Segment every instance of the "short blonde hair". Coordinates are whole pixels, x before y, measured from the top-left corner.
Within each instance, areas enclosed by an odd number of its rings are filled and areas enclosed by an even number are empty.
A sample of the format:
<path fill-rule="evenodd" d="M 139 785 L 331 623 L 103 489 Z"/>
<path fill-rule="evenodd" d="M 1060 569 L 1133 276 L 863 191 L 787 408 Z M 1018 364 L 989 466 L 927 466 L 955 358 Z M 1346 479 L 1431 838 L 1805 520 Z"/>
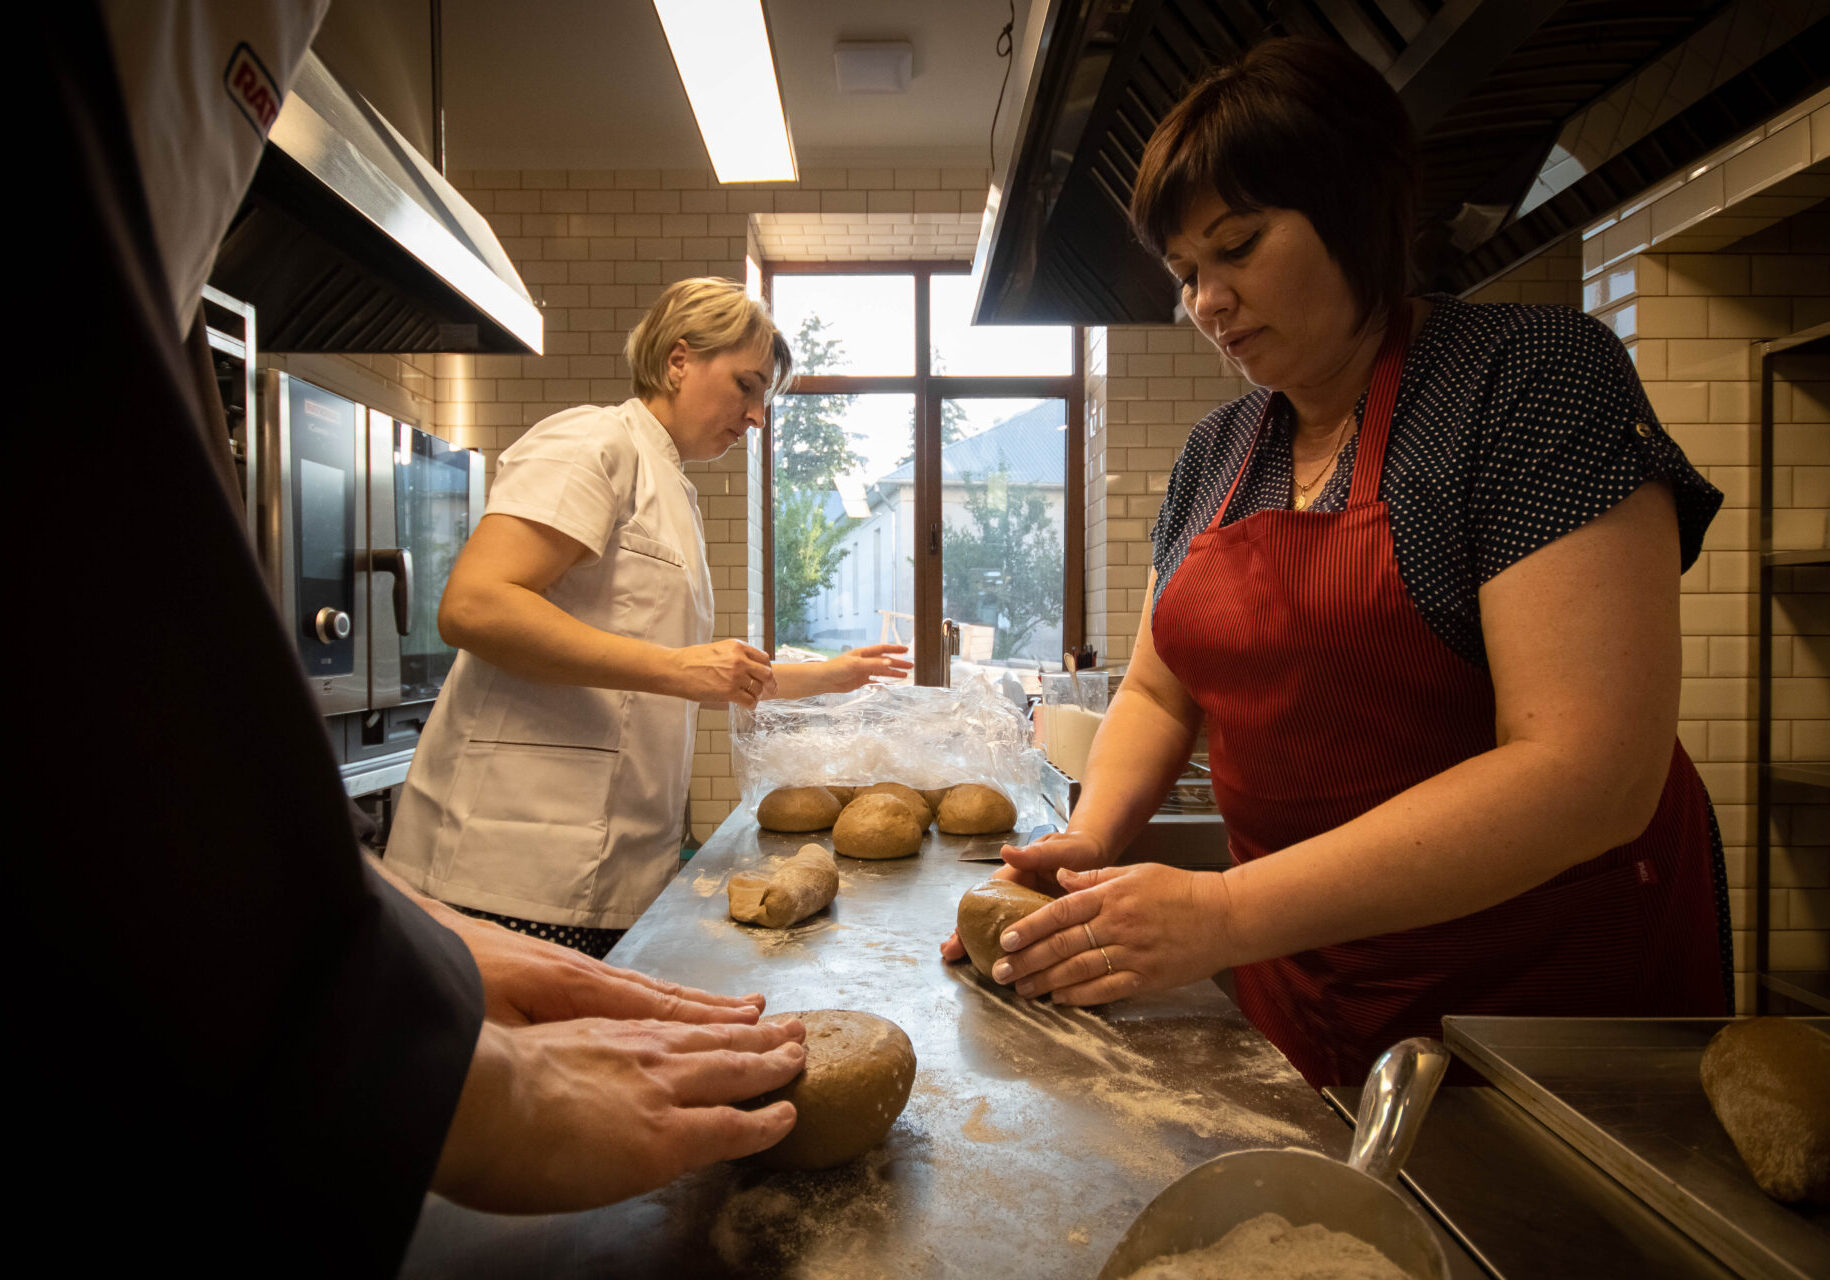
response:
<path fill-rule="evenodd" d="M 785 390 L 792 376 L 793 353 L 762 302 L 749 296 L 740 282 L 720 277 L 687 278 L 668 286 L 629 335 L 624 348 L 636 395 L 645 398 L 669 394 L 668 357 L 682 339 L 691 350 L 702 355 L 716 355 L 769 342 L 773 364 L 770 397 Z"/>

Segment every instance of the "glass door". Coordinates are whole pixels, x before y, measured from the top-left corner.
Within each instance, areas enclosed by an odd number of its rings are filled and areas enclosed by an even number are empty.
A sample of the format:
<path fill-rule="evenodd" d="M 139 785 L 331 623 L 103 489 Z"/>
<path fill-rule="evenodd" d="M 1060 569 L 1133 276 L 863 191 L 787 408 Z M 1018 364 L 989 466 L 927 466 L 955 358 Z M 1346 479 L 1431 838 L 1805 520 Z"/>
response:
<path fill-rule="evenodd" d="M 1062 399 L 971 398 L 942 400 L 941 502 L 942 520 L 941 572 L 943 613 L 960 626 L 960 650 L 953 667 L 986 670 L 996 681 L 999 669 L 1054 669 L 1063 652 L 1065 533 L 1066 400 Z"/>
<path fill-rule="evenodd" d="M 401 702 L 435 699 L 456 658 L 456 650 L 442 641 L 437 628 L 437 612 L 446 581 L 481 509 L 481 456 L 398 421 L 392 425 L 395 434 L 394 501 L 399 546 L 411 555 L 410 626 L 400 637 Z"/>

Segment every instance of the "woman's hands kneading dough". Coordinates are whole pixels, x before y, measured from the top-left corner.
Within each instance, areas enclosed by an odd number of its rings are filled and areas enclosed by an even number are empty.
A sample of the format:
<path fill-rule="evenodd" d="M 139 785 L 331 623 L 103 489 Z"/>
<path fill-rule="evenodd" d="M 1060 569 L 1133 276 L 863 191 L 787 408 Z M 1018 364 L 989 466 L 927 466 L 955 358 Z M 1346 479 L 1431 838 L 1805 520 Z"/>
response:
<path fill-rule="evenodd" d="M 805 1028 L 796 1020 L 745 1026 L 584 1019 L 515 1029 L 485 1021 L 433 1180 L 433 1190 L 469 1208 L 508 1213 L 565 1212 L 597 1207 L 654 1189 L 697 1167 L 758 1152 L 780 1141 L 795 1125 L 795 1109 L 783 1101 L 749 1112 L 732 1105 L 785 1085 L 803 1069 Z"/>
<path fill-rule="evenodd" d="M 1030 997 L 1048 994 L 1059 1004 L 1090 1005 L 1174 987 L 1213 975 L 1233 963 L 1229 931 L 1231 901 L 1227 882 L 1221 873 L 1184 871 L 1153 862 L 1081 871 L 1062 869 L 1056 875 L 1066 895 L 1008 928 L 1000 942 L 1009 955 L 993 967 L 995 981 L 1014 984 L 1017 994 Z"/>
<path fill-rule="evenodd" d="M 1023 847 L 1004 845 L 1000 851 L 1006 865 L 996 871 L 993 877 L 1011 880 L 1024 887 L 1057 896 L 1061 891 L 1055 874 L 1062 868 L 1081 870 L 1107 865 L 1112 860 L 1102 842 L 1087 833 L 1071 830 L 1043 836 Z M 956 930 L 941 943 L 942 958 L 950 963 L 966 959 L 967 954 Z"/>

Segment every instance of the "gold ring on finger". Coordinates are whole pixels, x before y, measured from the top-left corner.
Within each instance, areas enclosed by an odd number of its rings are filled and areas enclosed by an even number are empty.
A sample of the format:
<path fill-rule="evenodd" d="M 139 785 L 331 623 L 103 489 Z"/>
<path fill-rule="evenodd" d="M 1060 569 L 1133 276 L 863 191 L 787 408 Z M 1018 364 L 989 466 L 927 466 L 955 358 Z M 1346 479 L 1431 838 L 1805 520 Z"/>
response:
<path fill-rule="evenodd" d="M 1115 971 L 1114 966 L 1108 953 L 1104 947 L 1097 948 L 1106 964 L 1107 977 L 1113 975 Z"/>

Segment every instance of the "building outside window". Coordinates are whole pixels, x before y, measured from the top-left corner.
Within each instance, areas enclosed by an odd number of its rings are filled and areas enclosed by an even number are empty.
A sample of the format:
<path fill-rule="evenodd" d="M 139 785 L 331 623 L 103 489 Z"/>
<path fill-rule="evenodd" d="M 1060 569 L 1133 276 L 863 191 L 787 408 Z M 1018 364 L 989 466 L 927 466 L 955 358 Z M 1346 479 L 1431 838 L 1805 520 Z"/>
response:
<path fill-rule="evenodd" d="M 972 286 L 963 266 L 923 263 L 897 267 L 781 266 L 770 273 L 772 311 L 795 351 L 797 377 L 793 390 L 776 401 L 771 423 L 770 575 L 772 645 L 824 654 L 884 640 L 912 644 L 921 682 L 939 682 L 941 618 L 961 624 L 961 659 L 975 665 L 1033 671 L 1059 662 L 1062 650 L 1081 639 L 1081 396 L 1077 331 L 1067 326 L 971 326 Z"/>

